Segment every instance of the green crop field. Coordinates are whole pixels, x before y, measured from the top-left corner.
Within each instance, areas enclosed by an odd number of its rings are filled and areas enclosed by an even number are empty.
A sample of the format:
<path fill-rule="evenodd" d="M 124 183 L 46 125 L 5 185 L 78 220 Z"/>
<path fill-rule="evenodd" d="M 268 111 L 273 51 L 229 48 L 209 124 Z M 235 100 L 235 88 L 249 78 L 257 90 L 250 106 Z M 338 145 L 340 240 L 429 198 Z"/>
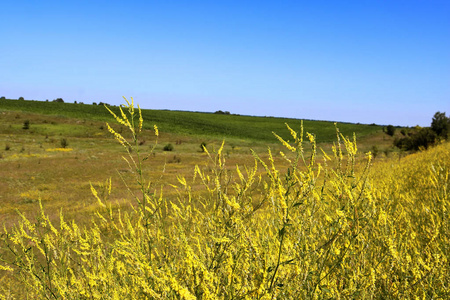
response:
<path fill-rule="evenodd" d="M 142 114 L 147 123 L 145 128 L 150 128 L 155 124 L 164 132 L 176 134 L 206 136 L 213 136 L 217 138 L 233 138 L 267 142 L 274 142 L 273 131 L 284 138 L 288 138 L 288 134 L 285 129 L 285 123 L 299 131 L 301 119 L 293 119 L 269 117 L 260 117 L 236 115 L 227 115 L 197 112 L 177 111 L 142 109 Z M 37 101 L 1 100 L 0 105 L 0 111 L 18 111 L 60 116 L 75 118 L 81 120 L 112 121 L 111 115 L 103 106 L 82 104 L 47 102 Z M 335 137 L 335 122 L 303 120 L 304 130 L 315 134 L 319 143 L 333 141 Z M 354 132 L 359 138 L 383 131 L 381 126 L 345 123 L 338 123 L 339 128 L 342 133 L 351 136 Z M 118 107 L 110 106 L 111 110 L 118 114 Z"/>

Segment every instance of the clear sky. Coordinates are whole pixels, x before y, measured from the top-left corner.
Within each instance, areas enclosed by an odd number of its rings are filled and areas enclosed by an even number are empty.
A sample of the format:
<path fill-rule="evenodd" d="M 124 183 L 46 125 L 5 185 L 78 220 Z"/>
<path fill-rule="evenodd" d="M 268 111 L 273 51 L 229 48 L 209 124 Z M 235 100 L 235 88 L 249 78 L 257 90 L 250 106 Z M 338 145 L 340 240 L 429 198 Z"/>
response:
<path fill-rule="evenodd" d="M 0 96 L 40 100 L 62 98 L 67 102 L 106 102 L 112 104 L 123 103 L 122 96 L 132 97 L 144 108 L 214 112 L 220 110 L 238 114 L 367 123 L 428 126 L 435 111 L 450 113 L 450 1 L 425 0 L 285 1 L 80 1 L 1 1 L 0 10 Z"/>

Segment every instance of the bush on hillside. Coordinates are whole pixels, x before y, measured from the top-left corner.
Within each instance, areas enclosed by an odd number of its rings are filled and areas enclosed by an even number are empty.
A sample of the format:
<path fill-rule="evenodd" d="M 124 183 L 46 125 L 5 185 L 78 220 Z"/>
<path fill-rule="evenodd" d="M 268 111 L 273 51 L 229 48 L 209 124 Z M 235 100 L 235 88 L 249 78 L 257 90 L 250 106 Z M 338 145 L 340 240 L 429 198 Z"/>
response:
<path fill-rule="evenodd" d="M 174 148 L 173 145 L 169 143 L 170 144 L 166 144 L 163 148 L 164 151 L 173 151 Z"/>
<path fill-rule="evenodd" d="M 202 142 L 200 145 L 201 152 L 205 152 L 206 146 L 207 146 L 206 142 Z"/>
<path fill-rule="evenodd" d="M 393 136 L 395 134 L 396 128 L 392 125 L 388 125 L 386 128 L 385 132 L 390 136 Z"/>
<path fill-rule="evenodd" d="M 394 142 L 394 146 L 404 150 L 411 150 L 416 151 L 420 149 L 427 149 L 435 144 L 439 140 L 443 140 L 448 138 L 448 133 L 450 126 L 450 119 L 444 115 L 445 113 L 436 112 L 432 119 L 431 127 L 422 128 L 418 126 L 407 132 L 402 132 L 404 138 L 397 138 Z"/>
<path fill-rule="evenodd" d="M 434 131 L 429 128 L 422 128 L 418 129 L 415 129 L 410 136 L 396 139 L 394 142 L 394 146 L 403 150 L 411 150 L 416 151 L 422 149 L 427 149 L 431 146 L 435 144 L 437 135 Z"/>
<path fill-rule="evenodd" d="M 60 140 L 60 144 L 62 148 L 66 148 L 69 144 L 66 138 L 63 138 Z"/>
<path fill-rule="evenodd" d="M 25 120 L 23 124 L 23 127 L 21 127 L 25 130 L 28 130 L 30 127 L 30 121 L 29 120 Z"/>

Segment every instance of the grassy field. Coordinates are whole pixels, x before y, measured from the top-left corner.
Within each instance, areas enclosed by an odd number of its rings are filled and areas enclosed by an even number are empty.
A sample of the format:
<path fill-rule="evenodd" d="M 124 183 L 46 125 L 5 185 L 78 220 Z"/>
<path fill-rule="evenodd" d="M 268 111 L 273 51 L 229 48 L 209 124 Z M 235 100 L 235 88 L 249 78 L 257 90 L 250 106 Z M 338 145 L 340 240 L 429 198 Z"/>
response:
<path fill-rule="evenodd" d="M 154 294 L 171 299 L 195 299 L 206 293 L 250 299 L 254 296 L 293 295 L 300 297 L 343 296 L 353 298 L 363 293 L 362 298 L 414 296 L 423 284 L 436 284 L 433 278 L 445 279 L 447 270 L 426 281 L 427 270 L 441 262 L 441 247 L 448 246 L 447 239 L 434 237 L 440 229 L 423 218 L 433 200 L 435 189 L 440 195 L 436 207 L 446 205 L 448 172 L 445 162 L 449 152 L 448 143 L 432 151 L 400 159 L 403 154 L 391 148 L 394 137 L 386 135 L 380 126 L 349 124 L 337 124 L 344 136 L 350 136 L 350 140 L 341 140 L 343 157 L 327 158 L 305 139 L 304 148 L 285 126 L 285 122 L 300 131 L 300 120 L 187 112 L 143 110 L 144 126 L 136 142 L 140 150 L 140 158 L 150 155 L 140 168 L 130 168 L 124 158 L 129 154 L 108 132 L 105 120 L 130 141 L 132 135 L 112 118 L 104 107 L 92 105 L 10 100 L 0 100 L 0 214 L 3 226 L 11 229 L 21 218 L 17 211 L 32 219 L 38 214 L 40 201 L 50 221 L 59 226 L 59 215 L 62 210 L 65 218 L 91 229 L 91 221 L 102 207 L 92 194 L 91 185 L 97 190 L 100 200 L 112 205 L 110 224 L 93 230 L 94 239 L 97 233 L 107 240 L 120 236 L 127 239 L 114 249 L 135 251 L 155 235 L 162 239 L 151 241 L 159 244 L 150 257 L 165 267 L 153 269 L 163 281 L 151 283 Z M 87 290 L 83 278 L 100 282 L 126 279 L 132 281 L 115 284 L 119 290 L 110 293 L 127 294 L 131 282 L 149 274 L 136 277 L 130 271 L 126 277 L 117 264 L 117 270 L 98 269 L 101 274 L 82 274 L 78 283 L 67 283 L 76 294 L 81 287 L 94 298 L 102 297 L 101 289 Z M 304 121 L 305 132 L 313 132 L 317 138 L 317 146 L 332 157 L 336 139 L 335 125 L 330 122 Z M 150 187 L 146 192 L 151 205 L 166 205 L 157 209 L 159 217 L 151 218 L 153 229 L 141 227 L 150 220 L 145 209 L 139 211 L 132 194 L 142 192 L 140 172 Z M 130 219 L 124 214 L 125 221 L 151 236 L 134 237 L 124 228 L 111 231 L 119 210 L 130 214 Z M 319 249 L 330 242 L 333 246 L 324 252 L 297 249 L 297 239 L 303 239 L 306 246 Z M 291 260 L 294 254 L 302 270 L 311 270 L 302 282 L 298 276 L 301 269 L 279 259 Z M 401 234 L 402 230 L 420 237 L 412 250 Z M 291 153 L 272 135 L 273 130 L 297 148 Z M 140 287 L 148 281 L 131 283 L 138 298 L 146 294 L 149 287 Z M 367 153 L 375 147 L 380 151 L 372 161 L 372 171 L 366 171 Z M 132 268 L 137 261 L 130 256 L 118 258 Z M 435 247 L 416 259 L 425 243 Z M 10 280 L 0 269 L 0 286 Z M 438 283 L 434 296 L 445 290 L 445 284 Z M 13 295 L 21 291 L 2 289 L 0 294 Z M 242 280 L 250 272 L 253 281 L 247 286 Z M 293 163 L 299 153 L 305 157 L 305 163 Z M 214 291 L 213 286 L 219 282 L 228 289 Z M 253 172 L 255 158 L 251 150 L 258 154 L 258 169 Z M 358 151 L 351 141 L 353 131 L 357 137 Z M 185 260 L 193 251 L 201 253 L 190 261 Z M 353 267 L 359 263 L 363 264 L 356 277 Z M 396 251 L 412 255 L 412 263 Z M 156 139 L 153 124 L 159 125 L 160 133 Z M 199 147 L 204 141 L 211 157 Z M 163 151 L 167 144 L 173 144 L 173 151 Z M 424 202 L 417 212 L 413 202 Z M 443 217 L 432 207 L 438 222 Z M 287 208 L 292 216 L 295 226 L 289 222 Z M 406 278 L 413 278 L 413 285 L 408 287 Z M 339 278 L 344 278 L 355 285 L 340 282 Z M 449 224 L 443 222 L 440 228 L 445 231 Z M 204 287 L 197 276 L 205 276 Z M 135 147 L 130 156 L 137 159 Z M 361 198 L 365 200 L 356 203 L 352 199 Z M 265 254 L 249 256 L 254 251 Z M 56 239 L 63 238 L 64 228 Z M 101 254 L 107 258 L 115 252 Z M 284 244 L 282 236 L 289 231 Z M 25 256 L 29 246 L 24 242 Z M 154 267 L 140 264 L 142 269 Z M 162 257 L 171 257 L 167 264 Z M 309 201 L 295 202 L 303 197 Z M 63 264 L 57 268 L 68 271 Z M 107 279 L 100 276 L 119 276 Z M 385 274 L 397 278 L 392 281 Z M 27 231 L 34 232 L 31 224 Z M 285 204 L 283 196 L 291 202 Z"/>
<path fill-rule="evenodd" d="M 118 192 L 113 194 L 115 199 L 123 202 L 129 195 L 123 191 L 123 184 L 120 178 L 121 171 L 127 168 L 126 163 L 121 158 L 125 153 L 124 149 L 116 143 L 106 127 L 105 121 L 114 124 L 113 118 L 103 106 L 78 104 L 32 101 L 0 100 L 0 176 L 5 179 L 0 182 L 0 212 L 5 223 L 17 219 L 16 209 L 26 212 L 34 211 L 39 198 L 51 209 L 55 211 L 60 207 L 77 217 L 79 210 L 90 210 L 94 200 L 89 189 L 90 182 L 98 185 L 106 178 L 112 177 Z M 145 130 L 140 138 L 141 148 L 149 152 L 155 140 L 152 129 L 156 123 L 161 133 L 154 154 L 154 158 L 148 164 L 148 174 L 157 183 L 167 182 L 172 183 L 176 182 L 176 175 L 192 175 L 195 164 L 204 164 L 205 155 L 201 150 L 200 143 L 205 142 L 209 150 L 214 152 L 225 139 L 225 151 L 230 166 L 247 164 L 253 160 L 250 149 L 258 153 L 266 153 L 267 147 L 271 147 L 276 159 L 280 159 L 278 152 L 282 147 L 271 132 L 274 131 L 285 139 L 290 135 L 284 123 L 290 124 L 295 130 L 300 130 L 300 120 L 275 118 L 240 116 L 190 112 L 142 110 Z M 338 124 L 340 130 L 345 134 L 351 135 L 355 132 L 362 152 L 367 152 L 375 145 L 387 153 L 391 150 L 392 138 L 383 133 L 380 126 L 349 124 Z M 328 152 L 336 135 L 334 123 L 318 121 L 304 121 L 304 130 L 316 134 L 320 146 Z M 162 151 L 166 144 L 173 144 L 173 151 Z M 62 139 L 68 143 L 67 149 L 60 149 Z M 29 129 L 23 129 L 25 121 L 29 121 Z M 112 107 L 116 112 L 118 108 Z"/>

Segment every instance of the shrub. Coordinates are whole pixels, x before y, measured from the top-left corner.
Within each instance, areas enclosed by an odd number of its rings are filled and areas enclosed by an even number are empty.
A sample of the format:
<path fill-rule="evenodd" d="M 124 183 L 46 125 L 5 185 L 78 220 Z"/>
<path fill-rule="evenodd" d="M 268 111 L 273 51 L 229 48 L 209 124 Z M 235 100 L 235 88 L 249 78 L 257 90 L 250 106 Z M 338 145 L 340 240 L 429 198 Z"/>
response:
<path fill-rule="evenodd" d="M 6 100 L 6 99 L 3 95 L 1 98 L 0 96 L 0 100 Z"/>
<path fill-rule="evenodd" d="M 172 163 L 179 163 L 181 162 L 181 158 L 175 155 L 174 155 L 172 159 L 167 162 Z"/>
<path fill-rule="evenodd" d="M 201 152 L 205 152 L 206 146 L 207 146 L 206 142 L 202 142 L 200 145 Z"/>
<path fill-rule="evenodd" d="M 173 145 L 169 143 L 170 144 L 166 144 L 163 148 L 164 151 L 173 151 L 174 148 Z"/>
<path fill-rule="evenodd" d="M 5 147 L 5 151 L 9 151 L 11 148 L 9 144 L 6 144 Z"/>
<path fill-rule="evenodd" d="M 66 148 L 68 145 L 68 140 L 67 142 L 66 138 L 63 138 L 60 140 L 60 144 L 62 148 Z"/>
<path fill-rule="evenodd" d="M 386 148 L 383 150 L 383 154 L 384 153 L 386 157 L 389 157 L 389 154 L 394 150 L 390 148 Z"/>
<path fill-rule="evenodd" d="M 435 144 L 437 137 L 435 132 L 429 128 L 421 128 L 419 129 L 415 129 L 415 131 L 411 133 L 411 135 L 407 137 L 396 139 L 394 142 L 394 146 L 404 150 L 412 150 L 416 151 L 422 148 L 427 149 L 431 146 Z"/>
<path fill-rule="evenodd" d="M 19 97 L 18 100 L 23 101 L 24 101 L 24 97 Z"/>
<path fill-rule="evenodd" d="M 30 121 L 29 120 L 25 120 L 23 124 L 23 127 L 21 127 L 25 130 L 28 130 L 30 127 Z"/>
<path fill-rule="evenodd" d="M 401 129 L 400 133 L 404 136 L 408 135 L 407 134 L 407 133 L 406 129 L 402 128 L 404 129 Z"/>
<path fill-rule="evenodd" d="M 64 100 L 62 98 L 58 98 L 54 100 L 53 101 L 53 102 L 62 103 L 64 103 Z"/>
<path fill-rule="evenodd" d="M 379 148 L 375 145 L 373 147 L 372 145 L 371 152 L 374 158 L 376 158 L 379 152 Z"/>
<path fill-rule="evenodd" d="M 391 135 L 389 136 L 393 136 L 394 135 L 396 130 L 394 126 L 392 125 L 388 125 L 386 128 L 386 134 Z"/>

